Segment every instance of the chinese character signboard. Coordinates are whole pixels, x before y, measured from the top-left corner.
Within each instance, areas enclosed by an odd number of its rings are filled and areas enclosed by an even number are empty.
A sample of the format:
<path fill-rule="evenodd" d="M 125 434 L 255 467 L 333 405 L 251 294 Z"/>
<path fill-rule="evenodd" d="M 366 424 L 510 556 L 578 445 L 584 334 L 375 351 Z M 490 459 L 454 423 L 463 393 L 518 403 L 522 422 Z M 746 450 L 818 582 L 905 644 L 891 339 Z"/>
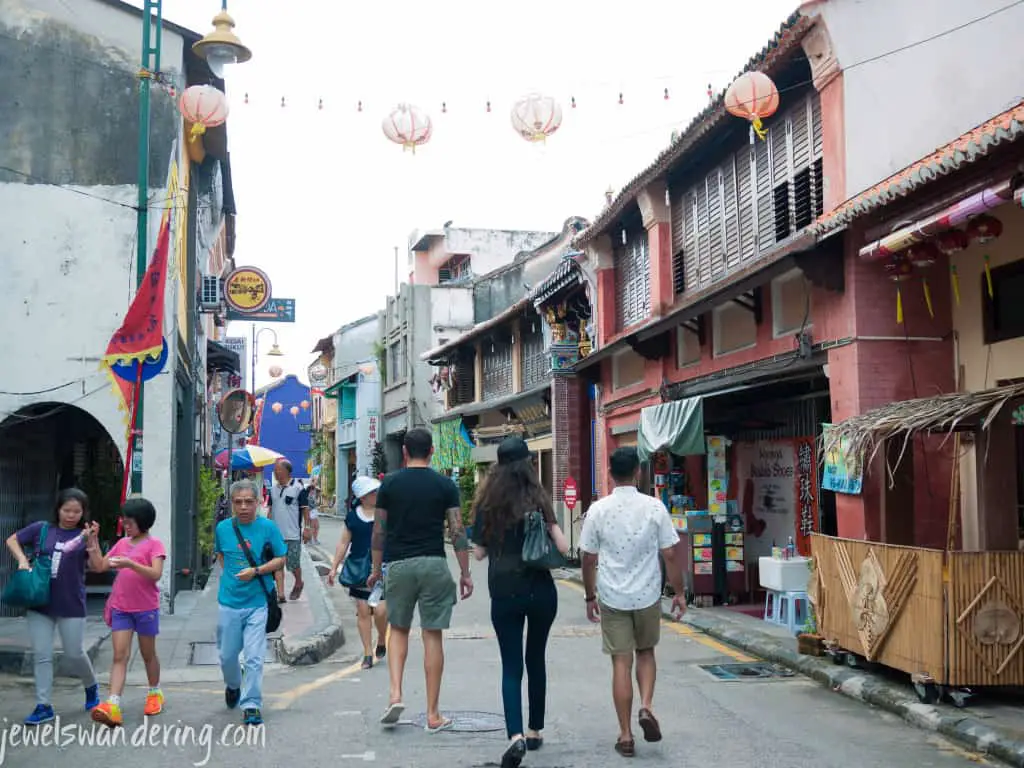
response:
<path fill-rule="evenodd" d="M 841 440 L 825 455 L 822 482 L 823 489 L 846 494 L 860 494 L 862 489 L 863 471 L 859 457 L 851 455 L 845 441 Z M 824 423 L 823 427 L 824 435 L 823 441 L 825 446 L 829 446 L 829 435 L 832 425 Z"/>
<path fill-rule="evenodd" d="M 228 275 L 224 282 L 224 299 L 229 309 L 229 313 L 233 310 L 244 316 L 264 309 L 271 297 L 271 286 L 269 278 L 263 271 L 251 266 L 245 266 L 235 270 Z"/>
<path fill-rule="evenodd" d="M 229 379 L 229 386 L 247 390 L 250 388 L 247 380 L 248 372 L 248 339 L 243 336 L 238 337 L 227 337 L 219 341 L 223 346 L 238 354 L 241 365 L 240 380 L 236 383 Z"/>
<path fill-rule="evenodd" d="M 815 454 L 815 438 L 799 438 L 795 441 L 796 459 L 795 486 L 796 528 L 794 540 L 799 554 L 806 556 L 810 556 L 810 535 L 818 530 L 817 477 Z"/>
<path fill-rule="evenodd" d="M 377 410 L 373 409 L 367 411 L 367 446 L 366 455 L 368 462 L 372 462 L 375 446 L 378 441 L 379 427 L 379 415 Z M 372 471 L 369 467 L 372 465 L 368 463 L 366 474 L 371 475 Z"/>

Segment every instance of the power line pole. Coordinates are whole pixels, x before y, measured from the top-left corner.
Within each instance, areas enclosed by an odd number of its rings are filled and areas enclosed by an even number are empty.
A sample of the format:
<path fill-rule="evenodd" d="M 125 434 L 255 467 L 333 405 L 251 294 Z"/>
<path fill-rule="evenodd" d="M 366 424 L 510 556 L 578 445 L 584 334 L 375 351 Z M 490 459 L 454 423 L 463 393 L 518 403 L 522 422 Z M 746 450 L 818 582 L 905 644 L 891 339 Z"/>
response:
<path fill-rule="evenodd" d="M 142 52 L 139 79 L 140 96 L 139 105 L 138 183 L 137 220 L 137 254 L 136 258 L 137 288 L 141 286 L 148 266 L 149 253 L 148 242 L 148 208 L 150 145 L 150 99 L 152 83 L 160 71 L 160 62 L 162 35 L 162 0 L 145 0 L 143 12 Z M 140 376 L 135 385 L 139 388 L 134 429 L 131 438 L 135 444 L 132 452 L 131 487 L 133 493 L 142 493 L 143 426 L 144 422 L 144 385 Z M 155 11 L 155 28 L 153 23 Z M 139 361 L 140 369 L 143 361 Z"/>

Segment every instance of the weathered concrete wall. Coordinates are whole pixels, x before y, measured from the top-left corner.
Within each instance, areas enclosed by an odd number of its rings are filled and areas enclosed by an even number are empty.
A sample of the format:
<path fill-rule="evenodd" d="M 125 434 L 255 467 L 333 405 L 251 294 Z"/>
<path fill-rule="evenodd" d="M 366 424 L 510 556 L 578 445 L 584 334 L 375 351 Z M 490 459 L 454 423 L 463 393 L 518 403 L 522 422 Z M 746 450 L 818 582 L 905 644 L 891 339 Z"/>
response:
<path fill-rule="evenodd" d="M 0 169 L 0 263 L 5 302 L 0 303 L 0 357 L 5 392 L 34 392 L 68 384 L 43 395 L 0 395 L 0 414 L 5 415 L 38 401 L 69 403 L 90 413 L 101 423 L 125 455 L 125 422 L 98 360 L 127 311 L 135 286 L 136 182 L 138 107 L 136 79 L 141 41 L 140 17 L 95 0 L 2 0 L 0 8 L 0 164 L 36 178 L 36 182 Z M 158 517 L 153 533 L 171 547 L 171 476 L 174 417 L 173 377 L 175 344 L 165 371 L 146 385 L 144 477 L 143 493 L 157 505 Z M 174 139 L 181 129 L 172 97 L 155 89 L 152 116 L 151 196 L 162 196 Z M 163 30 L 163 69 L 180 77 L 183 43 L 179 34 Z M 175 285 L 167 284 L 164 336 L 175 339 Z M 165 572 L 164 589 L 179 564 L 172 553 Z M 159 211 L 151 212 L 150 253 L 159 222 Z"/>

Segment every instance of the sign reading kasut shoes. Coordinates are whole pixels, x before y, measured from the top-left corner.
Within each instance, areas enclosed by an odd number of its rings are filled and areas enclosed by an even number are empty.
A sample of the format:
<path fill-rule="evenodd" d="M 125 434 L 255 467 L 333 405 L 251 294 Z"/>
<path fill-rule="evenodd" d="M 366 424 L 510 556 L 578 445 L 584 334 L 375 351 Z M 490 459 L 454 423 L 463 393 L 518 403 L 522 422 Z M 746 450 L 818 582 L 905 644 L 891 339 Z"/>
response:
<path fill-rule="evenodd" d="M 225 280 L 224 287 L 224 297 L 228 307 L 242 313 L 252 313 L 262 310 L 271 298 L 271 284 L 269 278 L 263 271 L 251 266 L 243 266 L 230 273 Z"/>

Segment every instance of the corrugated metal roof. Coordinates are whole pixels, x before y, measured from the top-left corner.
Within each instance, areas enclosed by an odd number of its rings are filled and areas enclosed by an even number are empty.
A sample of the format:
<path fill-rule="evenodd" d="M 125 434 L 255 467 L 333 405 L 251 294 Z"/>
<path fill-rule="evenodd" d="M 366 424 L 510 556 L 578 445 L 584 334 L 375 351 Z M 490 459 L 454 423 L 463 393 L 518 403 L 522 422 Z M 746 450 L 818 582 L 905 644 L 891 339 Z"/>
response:
<path fill-rule="evenodd" d="M 998 146 L 1019 140 L 1024 134 L 1024 99 L 1015 106 L 989 120 L 867 190 L 850 199 L 819 219 L 810 229 L 818 235 L 830 232 L 854 220 L 905 196 L 926 185 L 984 158 Z"/>
<path fill-rule="evenodd" d="M 712 103 L 693 119 L 671 146 L 658 155 L 654 162 L 625 185 L 614 200 L 599 215 L 592 225 L 578 235 L 573 242 L 574 246 L 581 247 L 602 233 L 636 196 L 641 190 L 685 156 L 697 142 L 706 135 L 724 119 L 735 120 L 724 108 L 724 90 Z M 813 26 L 814 20 L 795 11 L 782 25 L 766 46 L 751 58 L 746 66 L 736 77 L 750 71 L 770 72 L 799 44 L 805 33 Z"/>

